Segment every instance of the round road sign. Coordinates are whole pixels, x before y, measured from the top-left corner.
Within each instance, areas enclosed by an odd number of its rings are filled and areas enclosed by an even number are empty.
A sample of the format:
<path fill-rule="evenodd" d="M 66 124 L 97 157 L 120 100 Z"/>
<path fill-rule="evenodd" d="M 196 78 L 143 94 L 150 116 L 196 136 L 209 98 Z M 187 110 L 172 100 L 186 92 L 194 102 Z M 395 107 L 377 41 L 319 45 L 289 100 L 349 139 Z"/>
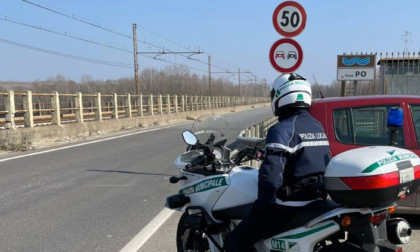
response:
<path fill-rule="evenodd" d="M 290 73 L 296 71 L 300 66 L 302 62 L 303 58 L 303 52 L 301 47 L 294 39 L 285 38 L 277 41 L 273 44 L 270 50 L 269 58 L 272 65 L 275 69 L 282 73 Z"/>
<path fill-rule="evenodd" d="M 277 6 L 273 14 L 273 23 L 274 27 L 278 33 L 285 37 L 291 37 L 296 36 L 302 32 L 305 27 L 307 15 L 304 9 L 299 3 L 292 1 L 286 1 Z"/>

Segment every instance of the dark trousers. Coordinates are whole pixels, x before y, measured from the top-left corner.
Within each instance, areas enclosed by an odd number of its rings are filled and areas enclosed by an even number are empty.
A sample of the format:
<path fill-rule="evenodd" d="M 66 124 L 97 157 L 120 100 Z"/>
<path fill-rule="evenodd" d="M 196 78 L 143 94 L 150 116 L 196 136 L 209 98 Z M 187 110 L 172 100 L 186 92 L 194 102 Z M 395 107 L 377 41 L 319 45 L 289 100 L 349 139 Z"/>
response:
<path fill-rule="evenodd" d="M 268 238 L 277 234 L 280 230 L 296 213 L 297 207 L 282 206 L 280 205 L 274 204 L 264 209 L 257 209 L 254 207 L 249 216 L 244 219 L 226 238 L 224 248 L 226 252 L 246 252 L 251 251 L 253 245 L 259 241 L 259 240 Z"/>

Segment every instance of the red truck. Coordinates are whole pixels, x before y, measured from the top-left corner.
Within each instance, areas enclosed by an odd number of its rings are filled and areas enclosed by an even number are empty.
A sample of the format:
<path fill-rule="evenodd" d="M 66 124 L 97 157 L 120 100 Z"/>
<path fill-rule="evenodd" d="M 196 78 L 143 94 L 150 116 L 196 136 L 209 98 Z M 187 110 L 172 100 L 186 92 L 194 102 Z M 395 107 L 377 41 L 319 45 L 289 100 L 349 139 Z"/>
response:
<path fill-rule="evenodd" d="M 420 156 L 420 96 L 387 95 L 385 96 L 362 96 L 315 99 L 309 111 L 313 116 L 321 122 L 327 134 L 332 155 L 334 156 L 348 150 L 365 146 L 374 145 L 390 145 L 390 129 L 387 125 L 388 109 L 397 107 L 403 109 L 403 127 L 399 130 L 397 142 L 399 147 L 408 149 Z M 420 190 L 398 201 L 398 212 L 405 214 L 420 214 Z"/>

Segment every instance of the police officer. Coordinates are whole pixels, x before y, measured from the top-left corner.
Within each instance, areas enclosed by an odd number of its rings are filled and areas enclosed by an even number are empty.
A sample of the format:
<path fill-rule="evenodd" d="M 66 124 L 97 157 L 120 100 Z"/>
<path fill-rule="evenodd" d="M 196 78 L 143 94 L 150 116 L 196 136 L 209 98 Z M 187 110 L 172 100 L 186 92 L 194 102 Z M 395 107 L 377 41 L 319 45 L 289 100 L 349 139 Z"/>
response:
<path fill-rule="evenodd" d="M 273 83 L 271 93 L 272 111 L 278 118 L 278 123 L 270 128 L 266 138 L 265 157 L 259 169 L 258 186 L 258 197 L 253 206 L 250 215 L 241 222 L 227 237 L 225 243 L 225 250 L 229 252 L 236 251 L 246 252 L 251 250 L 253 245 L 260 240 L 268 238 L 276 234 L 296 213 L 296 209 L 326 195 L 323 186 L 323 175 L 330 158 L 329 144 L 323 128 L 319 122 L 308 113 L 312 98 L 310 83 L 303 77 L 295 73 L 280 75 Z"/>

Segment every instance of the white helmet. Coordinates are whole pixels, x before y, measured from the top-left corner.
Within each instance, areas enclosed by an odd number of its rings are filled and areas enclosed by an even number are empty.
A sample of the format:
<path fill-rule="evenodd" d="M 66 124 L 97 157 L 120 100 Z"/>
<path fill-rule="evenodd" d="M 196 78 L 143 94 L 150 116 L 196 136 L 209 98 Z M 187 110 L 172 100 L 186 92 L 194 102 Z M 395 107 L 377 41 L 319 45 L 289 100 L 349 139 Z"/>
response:
<path fill-rule="evenodd" d="M 271 92 L 271 96 L 272 104 L 271 102 L 272 111 L 275 116 L 279 116 L 282 109 L 293 108 L 309 108 L 311 105 L 312 96 L 310 83 L 303 77 L 295 73 L 289 73 L 279 76 L 273 83 Z"/>

